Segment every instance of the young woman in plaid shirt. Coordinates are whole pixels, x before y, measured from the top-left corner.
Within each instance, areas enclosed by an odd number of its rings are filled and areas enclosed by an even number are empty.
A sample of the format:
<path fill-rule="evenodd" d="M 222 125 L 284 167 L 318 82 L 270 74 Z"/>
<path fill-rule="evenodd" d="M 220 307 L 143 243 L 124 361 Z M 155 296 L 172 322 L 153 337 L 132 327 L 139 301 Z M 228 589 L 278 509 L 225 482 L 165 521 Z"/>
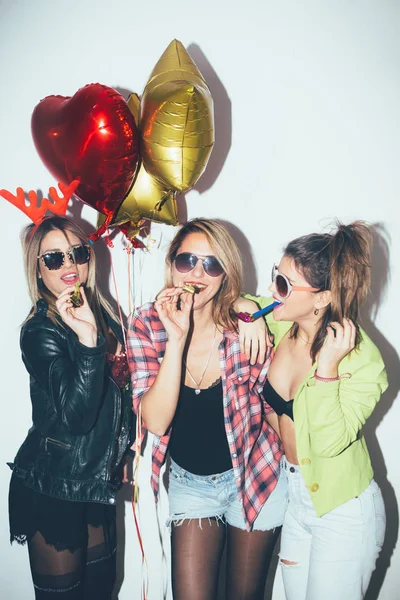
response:
<path fill-rule="evenodd" d="M 286 505 L 286 488 L 278 483 L 281 452 L 278 436 L 265 419 L 267 408 L 262 399 L 262 391 L 270 359 L 253 365 L 241 350 L 234 308 L 242 287 L 242 267 L 239 253 L 226 228 L 216 221 L 195 218 L 182 227 L 170 245 L 166 260 L 167 269 L 166 286 L 155 301 L 136 310 L 129 332 L 128 352 L 132 373 L 134 410 L 141 413 L 144 426 L 155 435 L 152 466 L 152 486 L 157 499 L 160 471 L 168 451 L 171 461 L 169 477 L 169 495 L 172 550 L 172 586 L 175 600 L 212 600 L 216 599 L 221 554 L 227 541 L 227 566 L 226 595 L 229 600 L 262 599 L 269 562 L 276 536 L 276 528 L 281 526 Z M 190 293 L 183 288 L 189 284 L 197 293 Z"/>

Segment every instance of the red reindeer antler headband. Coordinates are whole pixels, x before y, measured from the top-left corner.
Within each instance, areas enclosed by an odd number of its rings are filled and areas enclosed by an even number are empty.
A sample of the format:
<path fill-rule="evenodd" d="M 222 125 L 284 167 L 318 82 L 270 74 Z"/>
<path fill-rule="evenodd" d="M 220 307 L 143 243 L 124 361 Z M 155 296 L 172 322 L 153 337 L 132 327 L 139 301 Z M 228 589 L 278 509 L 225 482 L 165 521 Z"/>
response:
<path fill-rule="evenodd" d="M 36 191 L 30 190 L 27 195 L 29 200 L 28 206 L 26 203 L 25 191 L 20 186 L 16 190 L 16 195 L 4 189 L 0 189 L 0 195 L 23 212 L 37 225 L 43 220 L 47 211 L 48 210 L 57 215 L 61 216 L 65 216 L 67 209 L 68 203 L 79 184 L 79 180 L 74 180 L 67 186 L 60 182 L 58 184 L 62 197 L 59 196 L 55 187 L 51 186 L 49 189 L 49 195 L 51 201 L 47 198 L 43 198 L 38 207 L 38 197 Z"/>

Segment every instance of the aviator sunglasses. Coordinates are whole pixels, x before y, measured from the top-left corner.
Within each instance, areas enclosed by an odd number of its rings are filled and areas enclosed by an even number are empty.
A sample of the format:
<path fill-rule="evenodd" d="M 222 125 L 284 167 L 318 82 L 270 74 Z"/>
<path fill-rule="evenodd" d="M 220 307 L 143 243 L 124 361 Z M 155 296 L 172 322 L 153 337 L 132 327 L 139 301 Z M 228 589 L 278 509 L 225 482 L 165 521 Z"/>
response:
<path fill-rule="evenodd" d="M 272 270 L 272 282 L 274 283 L 279 296 L 284 299 L 288 298 L 292 291 L 309 291 L 307 292 L 319 291 L 319 288 L 316 288 L 308 286 L 298 286 L 292 285 L 287 277 L 279 272 L 278 268 L 276 264 L 274 264 Z"/>
<path fill-rule="evenodd" d="M 66 252 L 56 250 L 47 252 L 39 255 L 37 258 L 42 260 L 45 267 L 49 270 L 59 270 L 63 265 L 65 261 L 65 256 L 67 255 L 69 259 L 73 264 L 82 265 L 90 261 L 90 245 L 77 245 L 72 247 Z"/>
<path fill-rule="evenodd" d="M 176 269 L 181 273 L 187 273 L 193 269 L 199 260 L 202 261 L 203 268 L 206 274 L 212 277 L 217 277 L 223 274 L 224 270 L 220 263 L 215 256 L 207 256 L 203 258 L 191 253 L 184 252 L 177 255 L 174 260 Z"/>

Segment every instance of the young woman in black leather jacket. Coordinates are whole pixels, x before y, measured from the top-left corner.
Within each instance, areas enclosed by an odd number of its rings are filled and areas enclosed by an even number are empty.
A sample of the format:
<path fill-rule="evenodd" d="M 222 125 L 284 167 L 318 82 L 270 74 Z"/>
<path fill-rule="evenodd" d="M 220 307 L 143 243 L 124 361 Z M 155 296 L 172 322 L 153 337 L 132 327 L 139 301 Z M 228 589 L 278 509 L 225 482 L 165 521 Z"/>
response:
<path fill-rule="evenodd" d="M 121 483 L 124 459 L 133 438 L 133 421 L 129 375 L 123 344 L 122 328 L 112 310 L 95 286 L 95 255 L 87 237 L 74 223 L 63 217 L 49 217 L 36 226 L 28 225 L 23 234 L 24 259 L 29 291 L 33 306 L 22 328 L 20 341 L 23 361 L 29 373 L 33 424 L 11 467 L 13 471 L 10 487 L 9 504 L 11 541 L 27 542 L 36 599 L 89 600 L 110 600 L 115 579 L 116 517 L 115 497 Z M 75 301 L 78 285 L 82 303 L 78 308 Z"/>

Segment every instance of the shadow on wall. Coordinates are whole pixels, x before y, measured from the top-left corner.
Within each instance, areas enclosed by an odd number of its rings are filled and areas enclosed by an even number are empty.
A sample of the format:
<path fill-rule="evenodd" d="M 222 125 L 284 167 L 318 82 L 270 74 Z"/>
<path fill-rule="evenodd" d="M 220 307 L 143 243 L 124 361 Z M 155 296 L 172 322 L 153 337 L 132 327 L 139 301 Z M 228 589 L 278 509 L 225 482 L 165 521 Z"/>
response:
<path fill-rule="evenodd" d="M 112 294 L 110 288 L 111 260 L 111 254 L 107 245 L 104 239 L 101 238 L 93 244 L 96 257 L 96 283 L 103 296 L 109 303 L 117 315 L 119 314 L 117 303 Z M 83 203 L 79 200 L 75 200 L 72 205 L 68 207 L 68 212 L 66 216 L 76 223 L 88 236 L 95 231 L 95 227 L 89 222 L 82 218 Z M 110 240 L 118 234 L 117 230 L 111 232 Z M 126 317 L 121 306 L 121 311 L 124 322 L 126 325 Z"/>
<path fill-rule="evenodd" d="M 374 323 L 378 310 L 387 291 L 387 287 L 390 279 L 390 268 L 389 257 L 390 239 L 387 232 L 382 224 L 378 223 L 373 226 L 372 277 L 370 294 L 362 312 L 361 321 L 364 328 L 381 352 L 388 374 L 389 386 L 379 403 L 364 427 L 364 432 L 374 469 L 375 479 L 381 488 L 386 507 L 387 527 L 384 545 L 371 580 L 365 600 L 377 600 L 398 539 L 399 515 L 397 501 L 393 487 L 387 478 L 387 471 L 384 458 L 377 439 L 376 432 L 377 428 L 391 407 L 400 390 L 400 361 L 397 352 L 378 330 Z"/>
<path fill-rule="evenodd" d="M 203 193 L 213 186 L 219 175 L 222 170 L 230 150 L 232 139 L 232 113 L 231 102 L 226 90 L 213 68 L 198 45 L 194 44 L 190 44 L 187 49 L 207 83 L 210 89 L 214 104 L 215 142 L 208 164 L 204 173 L 194 187 L 199 193 Z"/>
<path fill-rule="evenodd" d="M 232 111 L 230 99 L 224 86 L 199 46 L 195 44 L 190 44 L 187 49 L 206 81 L 210 89 L 214 105 L 215 144 L 205 170 L 193 189 L 202 194 L 211 188 L 214 184 L 222 170 L 230 150 L 232 139 Z M 184 193 L 177 194 L 178 216 L 179 223 L 186 223 L 188 219 L 188 215 L 187 206 Z M 197 216 L 202 216 L 199 212 Z"/>
<path fill-rule="evenodd" d="M 250 294 L 256 294 L 258 281 L 256 268 L 253 255 L 252 249 L 249 241 L 238 227 L 230 222 L 220 219 L 217 220 L 226 227 L 233 239 L 241 254 L 243 267 L 243 291 Z"/>

